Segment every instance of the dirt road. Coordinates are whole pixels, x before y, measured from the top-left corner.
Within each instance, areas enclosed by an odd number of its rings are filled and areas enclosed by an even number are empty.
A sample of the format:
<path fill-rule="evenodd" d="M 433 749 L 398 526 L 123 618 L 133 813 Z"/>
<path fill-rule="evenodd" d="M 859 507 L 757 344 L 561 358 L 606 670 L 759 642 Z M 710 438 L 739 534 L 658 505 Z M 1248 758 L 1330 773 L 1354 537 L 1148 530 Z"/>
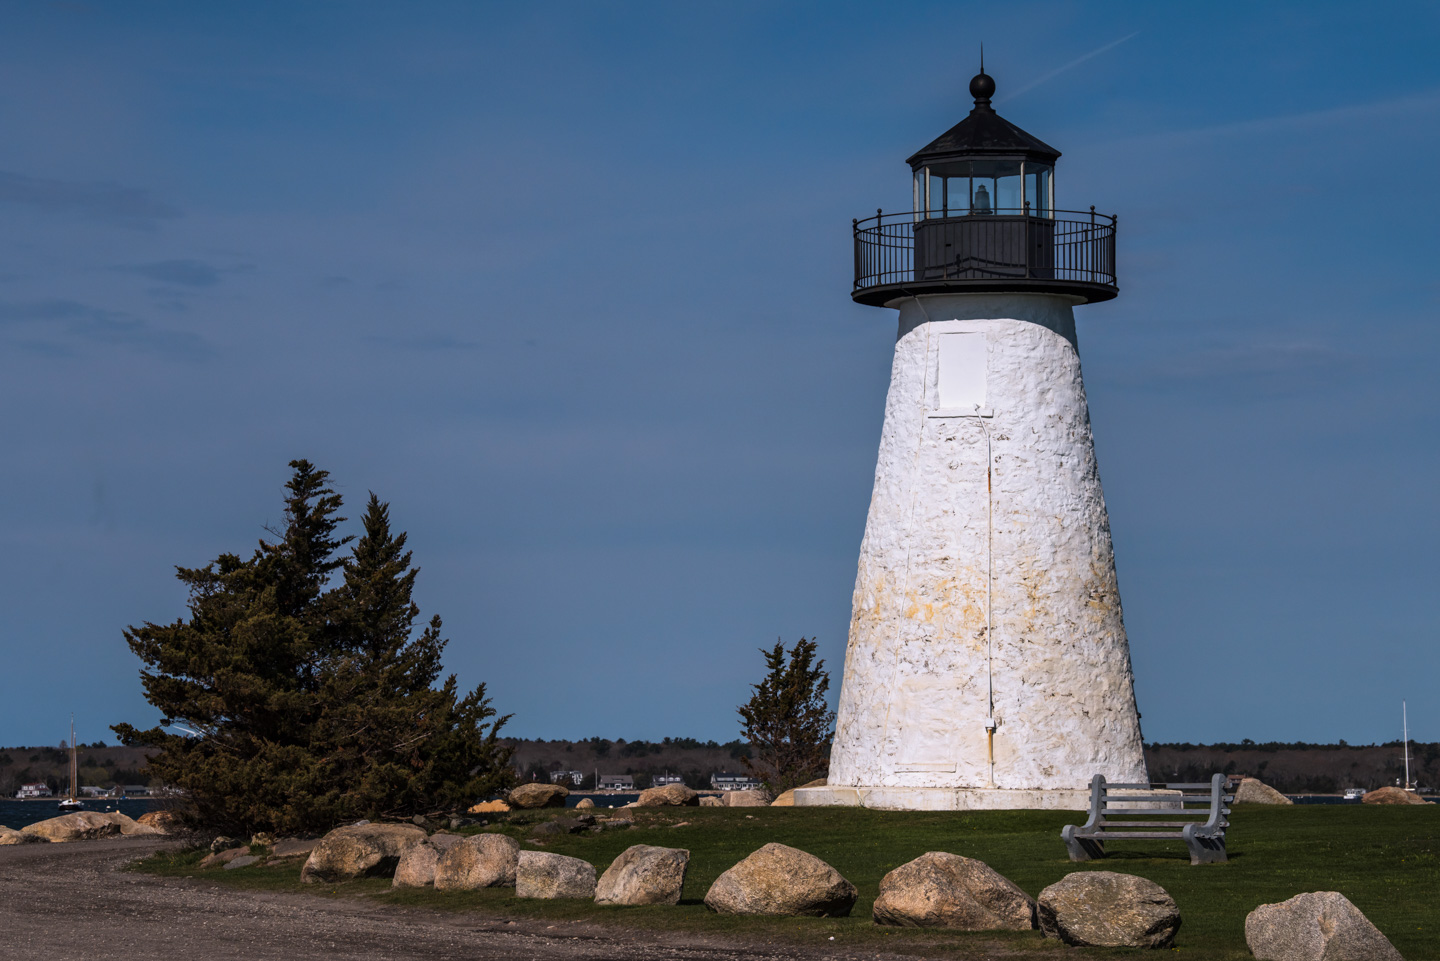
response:
<path fill-rule="evenodd" d="M 675 934 L 654 935 L 576 923 L 510 922 L 368 904 L 358 899 L 331 899 L 302 894 L 240 891 L 201 880 L 162 878 L 121 870 L 125 864 L 162 846 L 153 839 L 119 839 L 61 844 L 34 844 L 0 847 L 0 947 L 5 958 L 43 957 L 51 961 L 89 961 L 101 957 L 145 957 L 173 961 L 294 961 L 349 959 L 396 961 L 470 961 L 640 959 L 647 961 L 764 961 L 793 958 L 874 959 L 876 954 L 735 943 Z"/>

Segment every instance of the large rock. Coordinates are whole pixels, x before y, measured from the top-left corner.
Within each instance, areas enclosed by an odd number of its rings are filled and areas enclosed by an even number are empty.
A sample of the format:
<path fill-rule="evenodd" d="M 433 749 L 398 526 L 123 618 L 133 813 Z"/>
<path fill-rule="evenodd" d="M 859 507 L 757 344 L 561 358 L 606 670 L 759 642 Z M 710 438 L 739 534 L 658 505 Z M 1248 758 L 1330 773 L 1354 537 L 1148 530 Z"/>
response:
<path fill-rule="evenodd" d="M 1073 873 L 1044 889 L 1038 899 L 1038 920 L 1045 935 L 1078 946 L 1163 948 L 1171 945 L 1181 922 L 1180 913 L 1174 901 L 1163 888 L 1151 881 L 1134 876 L 1104 871 L 1082 871 Z"/>
<path fill-rule="evenodd" d="M 30 843 L 42 843 L 47 841 L 48 839 L 40 835 L 12 829 L 5 826 L 0 826 L 0 846 Z"/>
<path fill-rule="evenodd" d="M 699 796 L 697 792 L 681 784 L 670 784 L 660 787 L 652 788 L 642 791 L 637 801 L 633 803 L 634 807 L 690 806 L 699 806 Z"/>
<path fill-rule="evenodd" d="M 877 924 L 913 927 L 943 927 L 969 931 L 996 930 L 1034 930 L 1036 909 L 1035 901 L 1016 885 L 980 861 L 944 852 L 930 852 L 891 871 L 882 879 L 872 915 Z"/>
<path fill-rule="evenodd" d="M 101 838 L 121 834 L 123 826 L 137 824 L 127 816 L 113 812 L 96 812 L 83 811 L 48 819 L 21 828 L 21 832 L 53 842 L 68 842 Z M 150 829 L 142 829 L 136 833 L 144 833 Z"/>
<path fill-rule="evenodd" d="M 753 791 L 735 791 L 727 792 L 724 796 L 724 806 L 729 807 L 762 807 L 771 805 L 771 797 L 763 789 Z"/>
<path fill-rule="evenodd" d="M 783 792 L 772 802 L 771 806 L 795 806 L 795 798 L 794 791 L 797 790 L 793 788 Z M 799 786 L 803 788 L 826 786 L 828 779 L 822 778 L 807 783 Z"/>
<path fill-rule="evenodd" d="M 596 874 L 594 866 L 580 859 L 547 852 L 520 851 L 516 872 L 516 897 L 543 899 L 592 898 L 596 890 Z"/>
<path fill-rule="evenodd" d="M 1338 892 L 1315 892 L 1301 894 L 1281 903 L 1260 905 L 1246 917 L 1245 927 L 1246 943 L 1258 961 L 1402 961 L 1401 956 L 1389 941 L 1351 902 Z"/>
<path fill-rule="evenodd" d="M 678 904 L 681 894 L 690 856 L 688 850 L 645 845 L 635 845 L 622 852 L 600 877 L 596 887 L 595 900 L 598 904 L 621 905 Z"/>
<path fill-rule="evenodd" d="M 1243 804 L 1292 805 L 1293 801 L 1288 797 L 1257 779 L 1253 778 L 1243 778 L 1236 789 L 1234 796 L 1234 804 Z"/>
<path fill-rule="evenodd" d="M 453 845 L 440 856 L 434 872 L 434 885 L 437 890 L 474 890 L 488 887 L 516 885 L 517 861 L 520 855 L 520 845 L 513 839 L 500 834 L 486 833 L 468 837 Z"/>
<path fill-rule="evenodd" d="M 157 830 L 163 834 L 172 834 L 185 830 L 185 823 L 183 817 L 177 812 L 169 810 L 154 810 L 141 815 L 136 821 L 139 824 L 148 826 Z"/>
<path fill-rule="evenodd" d="M 559 785 L 534 782 L 517 786 L 508 794 L 508 803 L 512 808 L 525 809 L 532 809 L 550 807 L 563 807 L 570 791 Z"/>
<path fill-rule="evenodd" d="M 595 807 L 594 801 L 589 797 L 583 797 L 577 802 L 576 807 L 578 809 L 591 809 Z"/>
<path fill-rule="evenodd" d="M 1387 786 L 1364 794 L 1361 799 L 1364 804 L 1398 805 L 1431 803 L 1426 801 L 1417 794 L 1394 786 Z"/>
<path fill-rule="evenodd" d="M 699 799 L 699 806 L 706 807 L 725 807 L 724 799 L 715 795 L 706 795 L 701 795 Z"/>
<path fill-rule="evenodd" d="M 328 882 L 367 877 L 392 877 L 401 858 L 409 848 L 426 841 L 426 834 L 421 828 L 408 824 L 378 824 L 368 823 L 338 828 L 325 835 L 311 852 L 301 872 L 301 881 L 305 883 Z"/>
<path fill-rule="evenodd" d="M 778 843 L 769 843 L 723 873 L 710 888 L 704 899 L 707 906 L 721 914 L 748 915 L 842 917 L 848 915 L 857 898 L 857 889 L 831 866 L 810 854 Z"/>
<path fill-rule="evenodd" d="M 319 841 L 315 839 L 302 839 L 289 838 L 278 840 L 270 851 L 273 858 L 291 858 L 307 856 L 318 846 Z"/>
<path fill-rule="evenodd" d="M 401 856 L 394 872 L 392 887 L 399 888 L 421 888 L 432 885 L 435 880 L 437 863 L 441 855 L 439 849 L 427 840 L 409 847 Z"/>

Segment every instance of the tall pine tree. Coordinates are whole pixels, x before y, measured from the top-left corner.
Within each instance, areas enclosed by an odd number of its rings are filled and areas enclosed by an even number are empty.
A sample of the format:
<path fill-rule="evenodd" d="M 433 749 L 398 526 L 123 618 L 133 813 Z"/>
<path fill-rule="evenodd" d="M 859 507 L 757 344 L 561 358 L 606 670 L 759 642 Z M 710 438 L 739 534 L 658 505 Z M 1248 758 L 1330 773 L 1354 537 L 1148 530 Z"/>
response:
<path fill-rule="evenodd" d="M 177 568 L 177 577 L 190 588 L 189 617 L 165 626 L 149 623 L 125 631 L 127 643 L 144 664 L 141 674 L 147 698 L 166 717 L 161 726 L 142 731 L 124 723 L 113 728 L 125 743 L 157 748 L 149 764 L 153 775 L 187 790 L 196 820 L 217 830 L 321 830 L 341 819 L 448 810 L 510 782 L 509 751 L 495 739 L 506 718 L 496 719 L 482 686 L 460 698 L 453 676 L 437 689 L 443 648 L 438 617 L 415 638 L 411 636 L 419 610 L 410 598 L 416 576 L 403 534 L 391 535 L 387 508 L 372 495 L 362 537 L 347 560 L 335 556 L 353 538 L 336 536 L 342 499 L 327 485 L 329 474 L 302 460 L 292 462 L 283 527 L 247 560 L 227 553 L 202 569 Z M 172 721 L 187 735 L 165 731 Z M 329 583 L 342 567 L 342 583 Z"/>
<path fill-rule="evenodd" d="M 344 787 L 335 799 L 340 817 L 361 813 L 400 814 L 451 809 L 471 798 L 499 791 L 510 783 L 510 748 L 499 745 L 496 735 L 509 716 L 487 723 L 496 716 L 482 685 L 462 699 L 453 674 L 437 689 L 446 642 L 441 636 L 441 619 L 435 615 L 417 636 L 413 629 L 420 612 L 411 595 L 419 569 L 412 567 L 404 533 L 391 534 L 388 506 L 371 493 L 363 521 L 365 531 L 345 565 L 336 643 L 326 670 L 324 700 L 330 707 L 324 741 L 333 746 L 325 766 L 333 784 Z"/>

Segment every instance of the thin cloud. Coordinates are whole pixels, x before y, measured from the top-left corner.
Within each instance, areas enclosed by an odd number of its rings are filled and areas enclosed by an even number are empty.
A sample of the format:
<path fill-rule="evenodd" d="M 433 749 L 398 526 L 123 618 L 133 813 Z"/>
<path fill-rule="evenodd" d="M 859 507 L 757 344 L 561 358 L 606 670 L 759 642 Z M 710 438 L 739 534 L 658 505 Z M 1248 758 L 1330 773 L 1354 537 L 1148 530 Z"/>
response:
<path fill-rule="evenodd" d="M 1028 92 L 1071 69 L 1120 45 L 1138 35 L 1142 31 L 1135 31 L 1128 35 L 1113 41 L 1061 66 L 1047 73 L 1003 97 L 998 99 L 996 103 L 1003 103 L 1016 98 Z"/>
<path fill-rule="evenodd" d="M 221 269 L 201 261 L 190 259 L 175 259 L 152 263 L 118 267 L 114 269 L 124 272 L 133 273 L 160 282 L 175 285 L 197 287 L 209 287 L 218 284 L 222 272 Z"/>
<path fill-rule="evenodd" d="M 140 229 L 155 229 L 161 220 L 173 219 L 182 215 L 180 210 L 153 197 L 148 191 L 111 182 L 71 182 L 32 177 L 17 173 L 0 171 L 0 202 L 26 206 L 48 212 L 77 214 L 85 219 L 108 225 Z"/>
<path fill-rule="evenodd" d="M 1361 120 L 1372 121 L 1379 117 L 1430 112 L 1440 109 L 1440 90 L 1429 91 L 1390 99 L 1359 104 L 1264 117 L 1221 124 L 1144 135 L 1115 141 L 1119 144 L 1197 141 L 1237 135 L 1258 135 L 1290 130 L 1310 129 Z"/>
<path fill-rule="evenodd" d="M 0 302 L 0 331 L 7 330 L 15 333 L 14 342 L 30 350 L 58 354 L 70 354 L 75 343 L 123 346 L 151 352 L 196 358 L 208 353 L 208 346 L 200 337 L 188 332 L 159 329 L 128 313 L 100 308 L 64 298 L 29 302 Z"/>

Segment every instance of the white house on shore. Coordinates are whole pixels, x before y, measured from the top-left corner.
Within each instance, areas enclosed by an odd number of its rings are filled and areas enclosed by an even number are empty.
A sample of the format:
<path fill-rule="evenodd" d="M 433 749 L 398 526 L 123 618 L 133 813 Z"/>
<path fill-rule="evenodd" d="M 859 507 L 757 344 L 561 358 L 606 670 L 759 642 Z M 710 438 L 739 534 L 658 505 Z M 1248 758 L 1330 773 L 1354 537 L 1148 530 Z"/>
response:
<path fill-rule="evenodd" d="M 710 781 L 712 788 L 723 791 L 737 791 L 758 790 L 762 785 L 759 780 L 749 775 L 718 772 L 711 776 Z"/>

